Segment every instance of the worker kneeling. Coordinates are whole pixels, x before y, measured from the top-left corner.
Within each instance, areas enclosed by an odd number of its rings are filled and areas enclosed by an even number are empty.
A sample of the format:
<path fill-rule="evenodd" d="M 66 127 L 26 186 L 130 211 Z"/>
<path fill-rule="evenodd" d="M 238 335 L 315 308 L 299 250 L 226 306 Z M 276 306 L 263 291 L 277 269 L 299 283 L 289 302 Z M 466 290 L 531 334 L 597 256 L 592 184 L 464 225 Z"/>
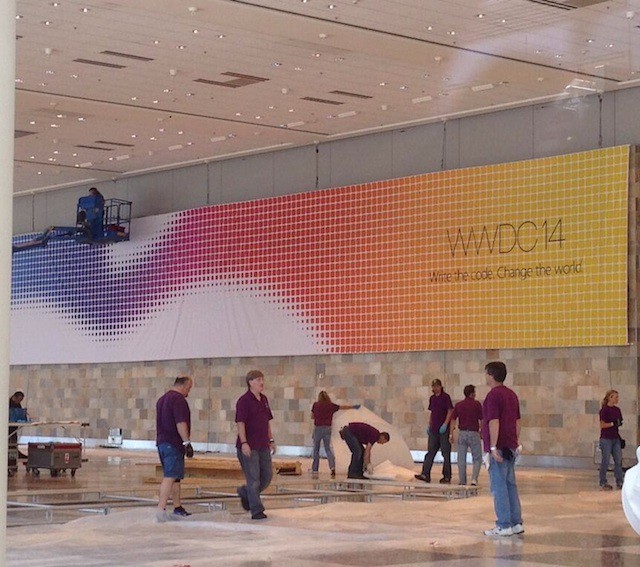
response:
<path fill-rule="evenodd" d="M 346 443 L 352 454 L 351 460 L 348 471 L 348 479 L 364 479 L 365 466 L 368 473 L 372 473 L 371 460 L 371 451 L 372 447 L 375 443 L 384 444 L 390 440 L 390 435 L 386 432 L 381 432 L 370 425 L 360 422 L 351 422 L 340 430 L 340 436 Z"/>

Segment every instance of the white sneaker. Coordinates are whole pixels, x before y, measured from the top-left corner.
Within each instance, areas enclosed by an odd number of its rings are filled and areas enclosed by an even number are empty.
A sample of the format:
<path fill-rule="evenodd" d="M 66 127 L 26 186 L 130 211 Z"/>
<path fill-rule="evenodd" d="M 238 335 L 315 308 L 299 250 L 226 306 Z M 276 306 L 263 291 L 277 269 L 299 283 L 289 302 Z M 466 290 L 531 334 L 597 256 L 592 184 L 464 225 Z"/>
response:
<path fill-rule="evenodd" d="M 513 534 L 516 535 L 523 534 L 525 531 L 524 526 L 520 523 L 513 526 L 512 529 Z"/>
<path fill-rule="evenodd" d="M 471 482 L 471 486 L 476 487 L 477 485 L 477 481 L 473 480 Z"/>
<path fill-rule="evenodd" d="M 485 530 L 484 533 L 485 536 L 504 536 L 502 537 L 511 536 L 514 534 L 512 527 L 502 528 L 496 526 L 490 530 Z"/>

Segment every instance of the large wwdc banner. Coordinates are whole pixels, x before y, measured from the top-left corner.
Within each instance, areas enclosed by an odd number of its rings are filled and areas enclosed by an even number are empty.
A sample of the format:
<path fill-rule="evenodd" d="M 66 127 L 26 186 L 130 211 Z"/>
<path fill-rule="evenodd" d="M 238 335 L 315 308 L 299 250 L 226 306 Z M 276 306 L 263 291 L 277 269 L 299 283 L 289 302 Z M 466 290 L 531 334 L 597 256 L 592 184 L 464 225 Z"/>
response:
<path fill-rule="evenodd" d="M 448 349 L 480 349 L 617 345 L 627 343 L 627 224 L 629 147 L 624 146 L 564 156 L 430 174 L 248 202 L 202 208 L 139 220 L 132 225 L 130 242 L 94 247 L 63 241 L 13 255 L 11 343 L 12 364 L 99 362 L 215 357 L 290 355 Z"/>

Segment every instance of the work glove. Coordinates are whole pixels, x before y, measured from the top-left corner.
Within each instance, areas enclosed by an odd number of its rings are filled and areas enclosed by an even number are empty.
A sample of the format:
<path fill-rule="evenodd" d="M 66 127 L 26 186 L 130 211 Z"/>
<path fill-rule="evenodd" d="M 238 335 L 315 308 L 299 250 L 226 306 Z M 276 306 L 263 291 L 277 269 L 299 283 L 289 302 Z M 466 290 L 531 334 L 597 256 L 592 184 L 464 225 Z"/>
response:
<path fill-rule="evenodd" d="M 486 470 L 489 470 L 490 464 L 490 452 L 489 454 L 488 452 L 483 454 L 483 460 L 482 458 L 483 464 Z"/>
<path fill-rule="evenodd" d="M 620 418 L 617 419 L 613 421 L 614 426 L 619 427 L 621 427 L 623 423 L 623 420 Z"/>
<path fill-rule="evenodd" d="M 353 404 L 353 409 L 360 409 L 361 405 L 362 404 L 355 404 L 354 406 Z"/>
<path fill-rule="evenodd" d="M 442 424 L 440 428 L 439 427 L 439 432 L 440 434 L 444 434 L 446 432 L 447 428 L 447 424 Z"/>
<path fill-rule="evenodd" d="M 192 445 L 190 442 L 185 445 L 185 454 L 187 458 L 193 458 L 194 454 L 194 450 Z"/>

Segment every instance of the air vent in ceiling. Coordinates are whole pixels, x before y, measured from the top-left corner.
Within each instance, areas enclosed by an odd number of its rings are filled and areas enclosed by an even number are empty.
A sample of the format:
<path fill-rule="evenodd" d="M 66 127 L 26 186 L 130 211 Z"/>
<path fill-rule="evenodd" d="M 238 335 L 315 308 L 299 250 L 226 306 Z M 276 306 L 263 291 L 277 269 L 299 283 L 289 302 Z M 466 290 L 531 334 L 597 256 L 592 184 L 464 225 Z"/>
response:
<path fill-rule="evenodd" d="M 133 144 L 117 142 L 107 141 L 102 140 L 98 140 L 93 143 L 100 144 L 111 145 L 125 147 L 135 147 L 135 145 Z"/>
<path fill-rule="evenodd" d="M 225 82 L 206 79 L 195 79 L 194 82 L 202 83 L 230 88 L 238 88 L 262 82 L 268 81 L 268 78 L 259 77 L 231 72 L 220 73 L 225 76 L 234 77 L 234 79 Z"/>
<path fill-rule="evenodd" d="M 100 53 L 102 54 L 136 60 L 148 62 L 149 61 L 153 61 L 155 59 L 126 53 L 107 50 L 105 50 Z"/>
<path fill-rule="evenodd" d="M 334 105 L 340 105 L 344 104 L 344 102 L 325 99 L 313 97 L 302 97 L 301 100 L 303 100 L 325 104 Z"/>
<path fill-rule="evenodd" d="M 607 2 L 609 0 L 527 0 L 528 2 L 564 10 L 572 10 Z"/>
<path fill-rule="evenodd" d="M 35 132 L 26 131 L 18 130 L 14 130 L 14 139 L 15 139 L 35 134 Z"/>
<path fill-rule="evenodd" d="M 90 65 L 106 67 L 118 69 L 126 68 L 126 66 L 105 62 L 79 58 L 74 60 L 74 62 L 77 62 Z"/>
<path fill-rule="evenodd" d="M 95 146 L 78 144 L 78 145 L 74 146 L 78 148 L 90 149 L 106 151 L 113 151 L 113 148 L 106 148 Z"/>
<path fill-rule="evenodd" d="M 331 93 L 329 94 L 336 94 L 344 96 L 356 98 L 361 99 L 369 99 L 373 98 L 372 96 L 356 93 L 346 91 L 338 90 L 334 90 L 329 92 Z"/>

